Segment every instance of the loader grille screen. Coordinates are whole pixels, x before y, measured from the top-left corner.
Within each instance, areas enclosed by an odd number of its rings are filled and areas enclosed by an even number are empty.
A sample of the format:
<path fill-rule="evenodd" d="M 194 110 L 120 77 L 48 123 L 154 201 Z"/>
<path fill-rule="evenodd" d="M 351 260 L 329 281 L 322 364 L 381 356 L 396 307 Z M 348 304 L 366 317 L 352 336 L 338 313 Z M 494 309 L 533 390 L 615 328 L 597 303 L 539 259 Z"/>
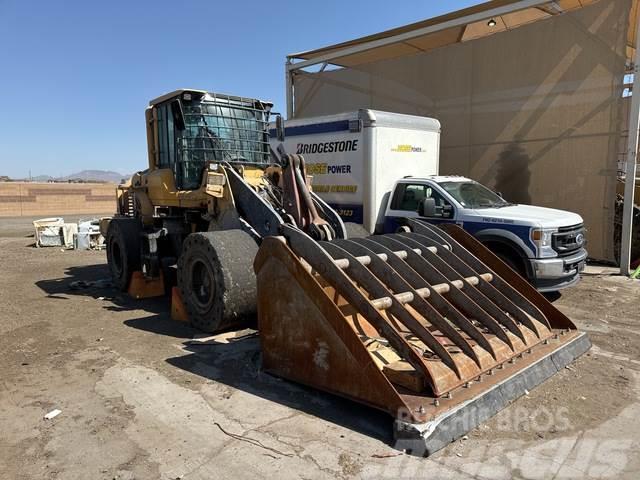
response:
<path fill-rule="evenodd" d="M 185 126 L 179 137 L 177 148 L 179 163 L 181 163 L 183 188 L 197 188 L 200 183 L 204 165 L 208 162 L 223 162 L 263 165 L 269 162 L 268 112 L 256 101 L 222 97 L 212 102 L 201 101 L 183 102 Z"/>

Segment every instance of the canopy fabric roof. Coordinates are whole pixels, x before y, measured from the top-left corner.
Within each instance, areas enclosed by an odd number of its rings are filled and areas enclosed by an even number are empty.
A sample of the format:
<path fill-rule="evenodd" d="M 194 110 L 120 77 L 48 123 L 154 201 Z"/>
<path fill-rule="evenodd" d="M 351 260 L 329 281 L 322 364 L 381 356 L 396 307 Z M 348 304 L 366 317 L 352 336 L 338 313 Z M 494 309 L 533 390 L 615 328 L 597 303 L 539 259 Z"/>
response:
<path fill-rule="evenodd" d="M 364 37 L 317 49 L 288 55 L 289 60 L 308 60 L 346 67 L 410 55 L 457 43 L 465 42 L 512 29 L 589 5 L 600 0 L 564 0 L 533 2 L 524 2 L 520 0 L 492 0 L 468 8 Z M 636 31 L 637 0 L 633 0 L 628 37 L 627 56 L 633 59 Z M 491 16 L 495 10 L 501 10 L 503 14 Z M 424 35 L 420 31 L 426 29 L 430 31 Z M 465 18 L 472 21 L 465 22 Z"/>

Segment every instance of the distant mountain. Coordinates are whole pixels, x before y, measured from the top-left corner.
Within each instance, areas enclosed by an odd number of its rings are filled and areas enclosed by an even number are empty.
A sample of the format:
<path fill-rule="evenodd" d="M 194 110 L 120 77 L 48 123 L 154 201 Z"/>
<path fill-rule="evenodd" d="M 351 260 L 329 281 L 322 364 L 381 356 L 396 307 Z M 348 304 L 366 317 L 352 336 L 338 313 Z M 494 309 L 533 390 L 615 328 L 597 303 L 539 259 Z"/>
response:
<path fill-rule="evenodd" d="M 122 174 L 114 171 L 94 170 L 85 170 L 69 175 L 57 178 L 55 179 L 58 181 L 80 180 L 87 181 L 119 183 L 124 179 L 130 178 L 130 174 Z"/>
<path fill-rule="evenodd" d="M 54 177 L 47 175 L 39 175 L 31 177 L 30 181 L 39 182 L 47 182 L 51 181 L 58 182 L 75 182 L 73 181 L 84 182 L 114 183 L 119 184 L 123 179 L 125 180 L 130 178 L 132 174 L 123 174 L 114 171 L 94 170 L 83 170 L 83 171 L 60 177 Z M 0 176 L 5 181 L 29 181 L 29 178 L 19 179 L 9 179 L 9 177 L 4 178 Z"/>

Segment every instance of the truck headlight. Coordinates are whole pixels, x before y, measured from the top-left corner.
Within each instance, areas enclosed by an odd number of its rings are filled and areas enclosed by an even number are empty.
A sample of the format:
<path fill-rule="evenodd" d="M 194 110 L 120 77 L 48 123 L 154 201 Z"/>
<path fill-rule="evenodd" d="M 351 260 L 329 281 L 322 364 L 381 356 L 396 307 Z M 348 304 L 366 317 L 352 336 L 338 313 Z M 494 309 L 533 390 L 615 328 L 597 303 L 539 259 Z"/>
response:
<path fill-rule="evenodd" d="M 540 254 L 543 256 L 555 256 L 555 252 L 552 247 L 552 242 L 553 234 L 559 230 L 556 228 L 552 228 L 548 229 L 531 229 L 531 238 L 532 240 L 539 250 Z"/>
<path fill-rule="evenodd" d="M 532 229 L 531 234 L 531 239 L 540 247 L 544 247 L 551 246 L 552 236 L 553 233 L 557 232 L 557 229 Z"/>

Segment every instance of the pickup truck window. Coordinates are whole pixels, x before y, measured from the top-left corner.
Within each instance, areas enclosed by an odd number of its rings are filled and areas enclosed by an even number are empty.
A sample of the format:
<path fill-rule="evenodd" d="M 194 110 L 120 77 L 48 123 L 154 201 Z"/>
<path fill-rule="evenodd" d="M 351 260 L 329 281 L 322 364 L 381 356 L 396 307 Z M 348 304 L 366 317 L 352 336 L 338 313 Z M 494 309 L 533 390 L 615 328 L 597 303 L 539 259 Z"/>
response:
<path fill-rule="evenodd" d="M 442 212 L 442 207 L 451 206 L 439 192 L 435 191 L 431 186 L 423 184 L 398 184 L 395 194 L 392 200 L 391 208 L 394 210 L 417 212 L 420 202 L 425 198 L 434 198 L 437 209 L 439 206 L 439 212 Z M 439 213 L 437 216 L 441 217 L 442 213 Z"/>
<path fill-rule="evenodd" d="M 498 208 L 506 206 L 513 205 L 505 200 L 495 193 L 477 182 L 439 182 L 440 186 L 464 207 L 469 208 Z"/>
<path fill-rule="evenodd" d="M 424 185 L 412 185 L 406 184 L 399 190 L 403 190 L 399 196 L 399 204 L 397 208 L 398 210 L 417 211 L 418 205 L 421 200 L 427 196 L 427 187 Z"/>

